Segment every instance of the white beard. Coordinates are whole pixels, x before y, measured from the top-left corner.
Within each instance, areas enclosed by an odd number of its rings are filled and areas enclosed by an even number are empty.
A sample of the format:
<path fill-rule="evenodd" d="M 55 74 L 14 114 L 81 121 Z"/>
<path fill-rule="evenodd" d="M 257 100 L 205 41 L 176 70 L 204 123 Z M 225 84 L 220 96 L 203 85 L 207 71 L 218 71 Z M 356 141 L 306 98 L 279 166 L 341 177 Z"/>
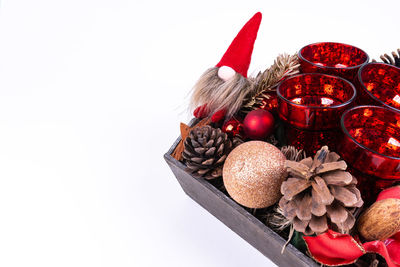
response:
<path fill-rule="evenodd" d="M 190 106 L 191 110 L 203 105 L 206 104 L 209 111 L 209 116 L 220 110 L 226 110 L 226 115 L 225 119 L 228 119 L 238 112 L 242 106 L 243 102 L 247 95 L 251 92 L 254 85 L 250 80 L 244 77 L 240 73 L 235 73 L 231 78 L 226 81 L 222 80 L 218 75 L 218 71 L 222 68 L 214 67 L 205 71 L 193 88 Z"/>

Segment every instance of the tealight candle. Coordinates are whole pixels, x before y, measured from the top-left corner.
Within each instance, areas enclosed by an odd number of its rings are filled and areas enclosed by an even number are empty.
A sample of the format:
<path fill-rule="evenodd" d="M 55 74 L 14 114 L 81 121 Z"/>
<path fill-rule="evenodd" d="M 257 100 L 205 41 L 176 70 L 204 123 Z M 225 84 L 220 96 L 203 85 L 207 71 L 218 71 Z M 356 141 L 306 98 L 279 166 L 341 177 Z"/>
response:
<path fill-rule="evenodd" d="M 387 108 L 374 106 L 359 106 L 346 111 L 343 115 L 341 121 L 341 128 L 344 134 L 339 146 L 339 151 L 344 160 L 353 167 L 363 173 L 384 179 L 400 179 L 400 113 Z"/>
<path fill-rule="evenodd" d="M 321 42 L 308 45 L 302 48 L 298 53 L 302 73 L 322 73 L 334 75 L 347 79 L 351 81 L 354 79 L 360 67 L 369 61 L 368 55 L 362 50 L 356 47 L 349 45 L 340 43 L 328 42 Z"/>
<path fill-rule="evenodd" d="M 362 104 L 372 104 L 386 107 L 400 111 L 400 68 L 390 65 L 382 63 L 369 63 L 360 68 L 358 75 L 357 89 L 359 94 L 357 101 Z"/>
<path fill-rule="evenodd" d="M 337 133 L 341 116 L 344 111 L 351 106 L 356 96 L 356 91 L 353 85 L 346 80 L 338 77 L 323 74 L 313 73 L 311 74 L 301 74 L 290 77 L 282 82 L 277 89 L 278 100 L 279 106 L 278 110 L 279 116 L 288 126 L 286 131 L 289 144 L 293 145 L 310 153 L 314 153 L 322 146 L 326 144 L 333 150 L 336 143 Z M 305 142 L 299 142 L 299 136 L 303 137 Z"/>
<path fill-rule="evenodd" d="M 277 89 L 279 108 L 279 116 L 285 121 L 294 126 L 302 129 L 315 130 L 321 130 L 325 129 L 338 128 L 341 115 L 352 103 L 356 95 L 356 91 L 354 87 L 350 82 L 338 77 L 322 74 L 313 73 L 315 74 L 301 74 L 293 76 L 285 80 L 279 85 Z"/>
<path fill-rule="evenodd" d="M 358 179 L 358 187 L 366 203 L 370 203 L 375 201 L 377 194 L 383 189 L 392 186 L 395 181 L 400 180 L 400 113 L 384 107 L 372 106 L 359 106 L 346 111 L 343 115 L 341 119 L 342 138 L 338 145 L 338 151 L 341 156 L 348 164 L 348 170 Z"/>

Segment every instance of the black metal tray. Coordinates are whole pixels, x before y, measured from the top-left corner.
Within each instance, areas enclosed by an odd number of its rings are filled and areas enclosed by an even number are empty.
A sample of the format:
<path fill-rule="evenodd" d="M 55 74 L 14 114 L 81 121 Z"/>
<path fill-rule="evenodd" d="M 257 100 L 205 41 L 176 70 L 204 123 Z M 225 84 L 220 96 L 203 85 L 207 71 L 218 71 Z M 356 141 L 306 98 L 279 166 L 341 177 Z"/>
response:
<path fill-rule="evenodd" d="M 191 174 L 185 171 L 185 165 L 171 156 L 180 139 L 179 137 L 164 157 L 167 163 L 176 177 L 184 192 L 190 197 L 250 244 L 279 266 L 288 266 L 292 267 L 296 266 L 319 267 L 317 263 L 290 244 L 286 248 L 281 255 L 282 246 L 286 243 L 284 239 L 241 206 L 234 201 L 206 180 L 193 177 Z"/>

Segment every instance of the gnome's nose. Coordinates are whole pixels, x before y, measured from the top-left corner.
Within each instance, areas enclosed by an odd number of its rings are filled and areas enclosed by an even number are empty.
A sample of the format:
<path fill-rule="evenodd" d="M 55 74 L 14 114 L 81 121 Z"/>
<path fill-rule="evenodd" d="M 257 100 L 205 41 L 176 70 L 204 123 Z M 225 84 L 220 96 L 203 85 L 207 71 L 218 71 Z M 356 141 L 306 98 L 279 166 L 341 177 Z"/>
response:
<path fill-rule="evenodd" d="M 218 70 L 218 77 L 225 81 L 227 81 L 231 79 L 236 73 L 236 72 L 233 68 L 226 66 L 221 66 Z"/>

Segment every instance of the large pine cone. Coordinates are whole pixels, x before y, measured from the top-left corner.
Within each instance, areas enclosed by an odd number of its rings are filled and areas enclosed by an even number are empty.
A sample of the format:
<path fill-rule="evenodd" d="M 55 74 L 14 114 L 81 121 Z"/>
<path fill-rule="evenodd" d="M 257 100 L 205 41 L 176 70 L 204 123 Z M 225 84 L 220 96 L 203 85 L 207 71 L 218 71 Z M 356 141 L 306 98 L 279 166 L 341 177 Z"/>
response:
<path fill-rule="evenodd" d="M 355 217 L 352 215 L 356 208 L 360 207 L 364 204 L 359 191 L 356 187 L 357 181 L 350 173 L 345 171 L 347 167 L 346 163 L 342 160 L 338 161 L 340 156 L 333 152 L 329 152 L 328 147 L 325 146 L 315 154 L 314 160 L 310 157 L 304 159 L 299 162 L 287 160 L 286 165 L 289 174 L 289 178 L 282 184 L 281 189 L 283 196 L 279 203 L 285 217 L 293 223 L 294 229 L 307 235 L 323 233 L 329 228 L 344 233 L 348 233 L 355 224 Z"/>
<path fill-rule="evenodd" d="M 221 131 L 221 129 L 216 129 L 208 125 L 191 130 L 188 137 L 184 140 L 184 150 L 182 154 L 188 170 L 196 176 L 208 179 L 219 178 L 222 174 L 222 170 L 223 164 L 228 154 L 233 149 L 233 145 L 227 134 Z"/>

